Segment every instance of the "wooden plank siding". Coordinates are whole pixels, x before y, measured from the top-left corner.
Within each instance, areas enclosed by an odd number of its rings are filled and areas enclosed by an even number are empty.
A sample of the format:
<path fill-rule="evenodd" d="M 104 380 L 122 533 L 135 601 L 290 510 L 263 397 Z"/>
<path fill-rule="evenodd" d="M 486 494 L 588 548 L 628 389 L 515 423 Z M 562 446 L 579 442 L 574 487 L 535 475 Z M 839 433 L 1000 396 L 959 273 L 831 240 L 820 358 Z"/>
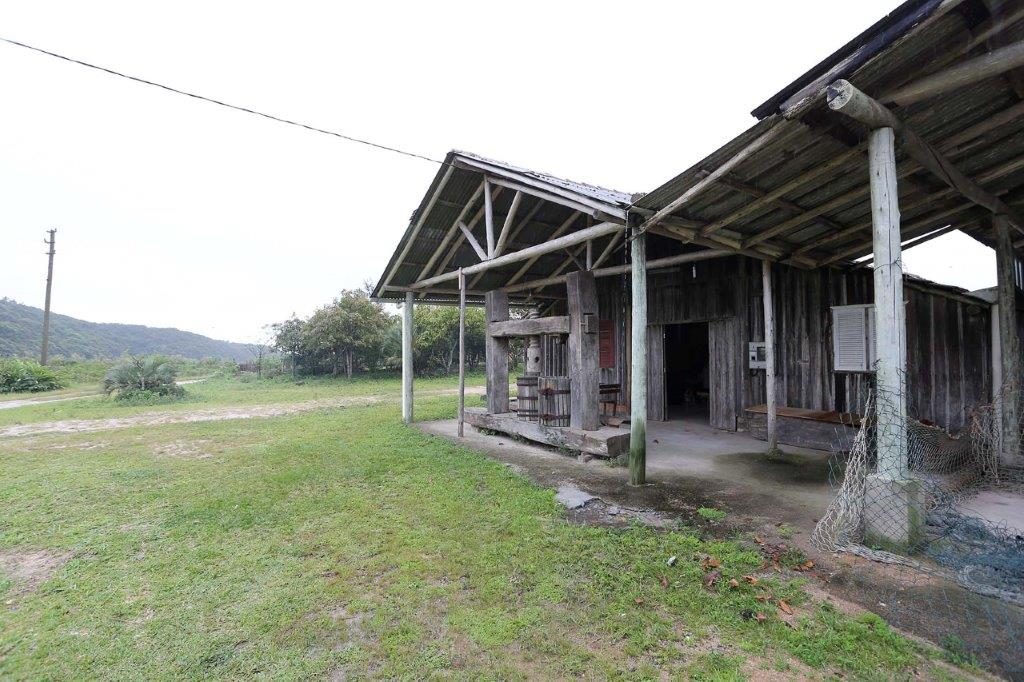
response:
<path fill-rule="evenodd" d="M 655 325 L 709 321 L 710 340 L 711 376 L 725 380 L 713 390 L 713 396 L 734 396 L 730 410 L 724 405 L 712 405 L 713 423 L 720 428 L 746 428 L 744 408 L 765 402 L 764 371 L 747 369 L 746 343 L 763 340 L 763 311 L 761 303 L 761 270 L 759 261 L 739 256 L 699 262 L 650 274 L 648 283 L 649 323 Z M 831 306 L 873 302 L 872 272 L 827 268 L 810 271 L 778 265 L 773 269 L 775 286 L 777 393 L 778 405 L 817 410 L 862 412 L 872 374 L 833 372 Z M 940 293 L 906 286 L 908 357 L 908 410 L 911 416 L 957 431 L 968 423 L 971 409 L 991 401 L 991 342 L 990 309 L 980 301 L 977 305 Z M 602 370 L 602 382 L 628 383 L 628 279 L 615 277 L 598 280 L 600 316 L 615 321 L 617 367 Z"/>

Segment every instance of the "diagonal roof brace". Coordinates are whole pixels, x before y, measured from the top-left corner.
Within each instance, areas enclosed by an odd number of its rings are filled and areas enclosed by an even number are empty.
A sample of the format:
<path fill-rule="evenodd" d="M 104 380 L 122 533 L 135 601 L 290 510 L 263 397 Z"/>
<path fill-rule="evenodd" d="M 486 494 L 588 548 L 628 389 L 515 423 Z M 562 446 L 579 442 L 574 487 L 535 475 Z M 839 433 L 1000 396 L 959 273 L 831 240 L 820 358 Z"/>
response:
<path fill-rule="evenodd" d="M 1024 219 L 997 197 L 980 186 L 956 167 L 944 154 L 924 140 L 902 122 L 893 112 L 876 100 L 870 97 L 845 80 L 834 81 L 827 89 L 826 95 L 829 108 L 850 117 L 871 129 L 888 127 L 893 129 L 899 142 L 906 153 L 921 165 L 970 201 L 987 209 L 995 215 L 1005 215 L 1019 232 L 1024 233 Z"/>

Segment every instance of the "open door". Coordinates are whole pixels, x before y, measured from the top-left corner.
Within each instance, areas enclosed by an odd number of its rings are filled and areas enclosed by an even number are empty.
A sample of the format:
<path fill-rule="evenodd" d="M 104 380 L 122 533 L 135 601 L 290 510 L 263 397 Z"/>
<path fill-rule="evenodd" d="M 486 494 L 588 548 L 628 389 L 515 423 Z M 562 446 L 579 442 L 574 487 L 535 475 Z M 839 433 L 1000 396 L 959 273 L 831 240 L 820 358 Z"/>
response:
<path fill-rule="evenodd" d="M 647 417 L 649 421 L 665 421 L 667 417 L 665 382 L 665 330 L 663 325 L 649 325 L 648 330 L 648 404 Z"/>
<path fill-rule="evenodd" d="M 739 320 L 735 317 L 710 321 L 708 326 L 710 386 L 710 425 L 715 428 L 732 431 L 737 430 L 737 402 L 741 362 L 743 355 L 740 347 Z"/>

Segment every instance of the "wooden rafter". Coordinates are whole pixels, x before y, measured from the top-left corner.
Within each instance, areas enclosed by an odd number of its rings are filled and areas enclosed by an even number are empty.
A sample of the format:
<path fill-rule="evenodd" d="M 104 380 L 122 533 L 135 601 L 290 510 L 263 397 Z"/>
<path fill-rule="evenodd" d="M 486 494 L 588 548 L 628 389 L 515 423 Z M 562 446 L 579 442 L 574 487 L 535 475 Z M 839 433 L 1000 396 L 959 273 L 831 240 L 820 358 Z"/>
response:
<path fill-rule="evenodd" d="M 1006 216 L 1019 231 L 1024 232 L 1024 221 L 1000 199 L 983 188 L 957 168 L 942 152 L 925 141 L 883 105 L 860 91 L 847 81 L 841 80 L 829 86 L 827 94 L 828 104 L 831 109 L 849 116 L 865 125 L 870 129 L 891 128 L 896 132 L 902 147 L 910 157 L 969 200 L 987 209 L 994 214 Z"/>

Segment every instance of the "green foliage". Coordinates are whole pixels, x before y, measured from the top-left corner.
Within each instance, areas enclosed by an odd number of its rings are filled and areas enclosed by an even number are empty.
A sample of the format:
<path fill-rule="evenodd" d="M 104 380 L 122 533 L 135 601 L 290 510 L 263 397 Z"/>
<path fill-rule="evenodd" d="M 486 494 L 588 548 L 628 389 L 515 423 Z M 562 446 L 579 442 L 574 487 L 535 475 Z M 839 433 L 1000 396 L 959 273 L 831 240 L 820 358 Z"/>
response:
<path fill-rule="evenodd" d="M 208 357 L 238 360 L 245 360 L 249 355 L 244 345 L 215 339 L 178 329 L 156 328 L 139 325 L 93 323 L 54 313 L 51 318 L 50 355 L 56 357 L 92 359 L 117 358 L 126 353 L 141 355 L 156 354 L 174 355 L 198 359 Z M 43 310 L 20 304 L 10 298 L 0 298 L 0 357 L 36 357 L 40 348 Z"/>
<path fill-rule="evenodd" d="M 39 392 L 55 390 L 66 386 L 66 381 L 52 369 L 33 361 L 13 359 L 0 359 L 0 393 L 31 392 Z"/>
<path fill-rule="evenodd" d="M 170 360 L 161 356 L 138 357 L 132 356 L 121 361 L 109 370 L 103 380 L 103 389 L 106 394 L 115 396 L 118 400 L 141 402 L 145 403 L 158 398 L 176 398 L 184 396 L 185 390 L 176 383 L 177 369 Z"/>
<path fill-rule="evenodd" d="M 449 375 L 457 366 L 459 343 L 459 309 L 453 306 L 417 306 L 414 311 L 415 338 L 414 343 L 414 365 L 422 372 Z M 467 367 L 471 372 L 482 362 L 485 352 L 485 318 L 483 309 L 474 307 L 466 309 L 466 355 Z"/>

